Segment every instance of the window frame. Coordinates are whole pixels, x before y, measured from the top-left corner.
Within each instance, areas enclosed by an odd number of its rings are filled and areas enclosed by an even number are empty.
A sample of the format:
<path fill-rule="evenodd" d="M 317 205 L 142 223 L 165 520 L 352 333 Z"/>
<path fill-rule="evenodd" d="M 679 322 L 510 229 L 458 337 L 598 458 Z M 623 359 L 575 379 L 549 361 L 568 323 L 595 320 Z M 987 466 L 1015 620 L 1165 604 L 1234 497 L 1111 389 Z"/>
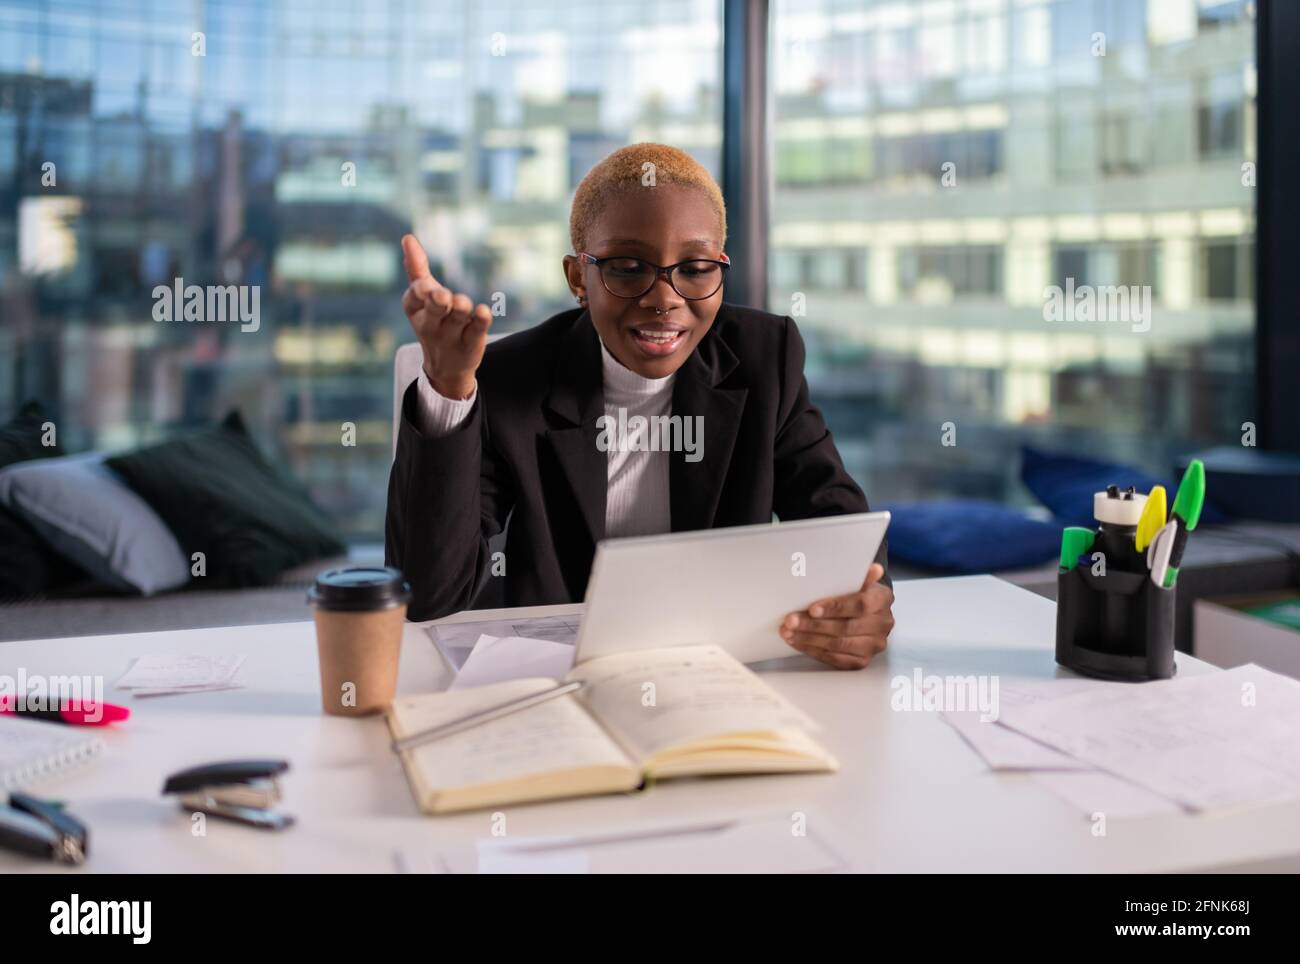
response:
<path fill-rule="evenodd" d="M 1300 362 L 1300 291 L 1291 281 L 1295 271 L 1289 255 L 1300 249 L 1300 187 L 1286 176 L 1287 167 L 1300 150 L 1300 131 L 1285 121 L 1287 96 L 1300 85 L 1300 4 L 1257 0 L 1256 25 L 1257 105 L 1258 112 L 1256 166 L 1256 328 L 1255 335 L 1257 436 L 1261 449 L 1300 452 L 1300 392 L 1294 372 Z"/>

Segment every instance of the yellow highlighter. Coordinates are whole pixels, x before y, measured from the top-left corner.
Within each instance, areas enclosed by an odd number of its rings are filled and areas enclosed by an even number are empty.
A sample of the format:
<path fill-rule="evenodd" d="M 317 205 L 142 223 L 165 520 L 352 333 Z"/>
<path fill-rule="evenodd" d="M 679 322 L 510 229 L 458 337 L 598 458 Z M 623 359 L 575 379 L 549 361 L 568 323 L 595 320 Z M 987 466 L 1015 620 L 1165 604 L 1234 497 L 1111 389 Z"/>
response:
<path fill-rule="evenodd" d="M 1158 485 L 1153 487 L 1148 495 L 1137 527 L 1135 541 L 1136 549 L 1140 552 L 1145 551 L 1156 535 L 1166 525 L 1167 505 L 1167 497 L 1164 487 Z"/>

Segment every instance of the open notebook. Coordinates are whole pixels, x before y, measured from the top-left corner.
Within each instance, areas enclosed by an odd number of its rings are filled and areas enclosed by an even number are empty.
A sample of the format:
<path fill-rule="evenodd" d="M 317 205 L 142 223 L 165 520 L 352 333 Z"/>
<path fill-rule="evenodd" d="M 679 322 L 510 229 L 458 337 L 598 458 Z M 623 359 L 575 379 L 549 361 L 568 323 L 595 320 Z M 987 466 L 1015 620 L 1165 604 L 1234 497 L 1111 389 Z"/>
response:
<path fill-rule="evenodd" d="M 585 681 L 585 689 L 401 753 L 404 765 L 421 810 L 439 813 L 554 798 L 629 791 L 647 780 L 686 776 L 836 770 L 837 761 L 808 735 L 818 725 L 718 646 L 699 646 L 640 651 L 597 658 L 578 665 L 563 679 Z M 473 689 L 401 698 L 391 706 L 387 719 L 396 740 L 556 685 L 552 678 L 510 680 Z"/>

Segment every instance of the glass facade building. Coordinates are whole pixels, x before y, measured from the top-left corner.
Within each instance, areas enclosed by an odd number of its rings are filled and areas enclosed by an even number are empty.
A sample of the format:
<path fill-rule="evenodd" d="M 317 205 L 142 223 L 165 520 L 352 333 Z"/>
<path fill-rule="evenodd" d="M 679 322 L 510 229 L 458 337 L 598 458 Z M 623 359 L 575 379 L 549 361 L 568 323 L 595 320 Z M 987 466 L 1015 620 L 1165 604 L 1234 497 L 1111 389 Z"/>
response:
<path fill-rule="evenodd" d="M 308 484 L 313 495 L 353 540 L 380 538 L 390 458 L 393 352 L 411 334 L 399 302 L 405 283 L 397 240 L 411 229 L 425 241 L 437 276 L 486 302 L 495 294 L 506 309 L 495 330 L 524 328 L 571 304 L 559 264 L 568 246 L 568 199 L 584 171 L 611 149 L 634 140 L 671 140 L 716 169 L 721 131 L 719 2 L 684 4 L 290 0 L 283 2 L 66 2 L 0 3 L 0 395 L 6 409 L 34 396 L 55 409 L 69 450 L 128 447 L 211 421 L 236 406 L 272 456 Z M 178 279 L 188 286 L 257 285 L 260 316 L 256 325 L 155 320 L 153 291 Z"/>
<path fill-rule="evenodd" d="M 1250 4 L 1233 0 L 965 0 L 909 3 L 776 0 L 773 19 L 774 175 L 770 290 L 772 311 L 804 310 L 814 396 L 823 404 L 851 470 L 877 500 L 958 496 L 1027 501 L 1018 479 L 1020 444 L 1137 463 L 1167 474 L 1177 454 L 1216 444 L 1239 444 L 1244 423 L 1254 421 L 1255 28 Z M 1054 297 L 1088 291 L 1120 312 L 1052 312 Z M 1128 311 L 1110 299 L 1133 295 Z"/>
<path fill-rule="evenodd" d="M 649 139 L 681 146 L 719 175 L 722 132 L 722 0 L 572 2 L 375 0 L 0 2 L 0 417 L 34 396 L 55 411 L 68 450 L 129 448 L 240 409 L 265 450 L 300 479 L 352 540 L 380 539 L 390 459 L 393 351 L 411 336 L 401 308 L 400 234 L 414 230 L 429 251 L 436 277 L 504 309 L 495 331 L 522 329 L 572 304 L 559 263 L 568 248 L 568 204 L 580 176 L 614 147 Z M 850 467 L 876 502 L 957 494 L 1019 501 L 1015 449 L 1022 441 L 1166 468 L 1176 450 L 1234 439 L 1252 415 L 1254 27 L 1248 3 L 1204 0 L 774 0 L 771 39 L 771 310 L 796 315 L 809 343 L 809 379 Z M 259 291 L 257 324 L 157 319 L 157 288 L 244 285 Z M 1128 285 L 1150 293 L 1149 323 L 1048 320 L 1043 292 Z M 956 446 L 941 444 L 946 422 L 956 425 Z"/>

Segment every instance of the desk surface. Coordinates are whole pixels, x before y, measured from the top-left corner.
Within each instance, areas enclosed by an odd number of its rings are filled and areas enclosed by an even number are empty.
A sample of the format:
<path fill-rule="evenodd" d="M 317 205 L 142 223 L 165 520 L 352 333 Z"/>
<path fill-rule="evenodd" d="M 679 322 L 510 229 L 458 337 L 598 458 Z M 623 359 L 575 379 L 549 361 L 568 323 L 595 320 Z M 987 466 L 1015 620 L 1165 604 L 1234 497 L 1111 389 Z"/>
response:
<path fill-rule="evenodd" d="M 832 671 L 801 657 L 765 664 L 763 676 L 825 726 L 819 738 L 842 761 L 840 773 L 666 782 L 645 793 L 505 808 L 510 836 L 623 829 L 644 823 L 780 810 L 826 815 L 853 869 L 863 871 L 1179 871 L 1223 865 L 1251 867 L 1300 852 L 1300 803 L 1200 818 L 1188 815 L 1110 821 L 1105 837 L 1094 836 L 1088 817 L 1024 775 L 993 773 L 937 714 L 890 710 L 890 679 L 920 667 L 927 673 L 1055 676 L 1053 603 L 989 576 L 900 582 L 896 586 L 896 627 L 888 653 L 862 672 Z M 491 835 L 490 811 L 431 818 L 419 815 L 381 718 L 354 720 L 321 716 L 312 623 L 304 623 L 16 642 L 0 644 L 0 673 L 104 675 L 107 699 L 132 705 L 132 721 L 103 735 L 108 748 L 99 761 L 33 787 L 41 795 L 62 798 L 92 829 L 92 855 L 84 872 L 392 871 L 397 850 L 422 850 Z M 278 835 L 209 819 L 205 837 L 193 836 L 188 816 L 159 794 L 166 773 L 200 763 L 239 756 L 288 758 L 284 808 L 299 819 L 296 828 Z M 135 700 L 110 688 L 133 656 L 159 652 L 245 654 L 241 690 Z M 429 692 L 446 684 L 449 672 L 420 624 L 409 624 L 403 644 L 399 691 Z M 56 869 L 0 853 L 0 871 Z M 1213 669 L 1179 653 L 1180 673 Z M 578 607 L 538 607 L 516 615 L 572 612 Z"/>

